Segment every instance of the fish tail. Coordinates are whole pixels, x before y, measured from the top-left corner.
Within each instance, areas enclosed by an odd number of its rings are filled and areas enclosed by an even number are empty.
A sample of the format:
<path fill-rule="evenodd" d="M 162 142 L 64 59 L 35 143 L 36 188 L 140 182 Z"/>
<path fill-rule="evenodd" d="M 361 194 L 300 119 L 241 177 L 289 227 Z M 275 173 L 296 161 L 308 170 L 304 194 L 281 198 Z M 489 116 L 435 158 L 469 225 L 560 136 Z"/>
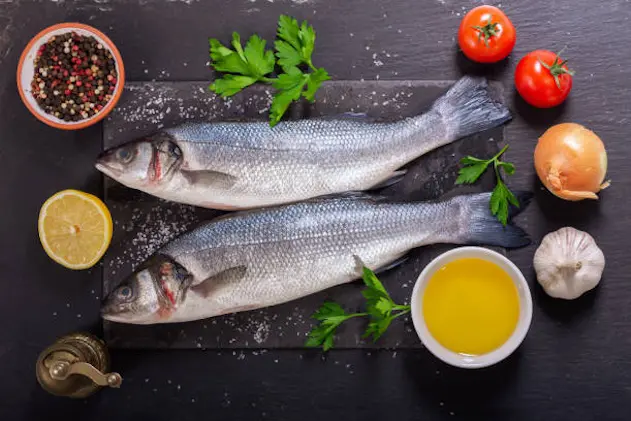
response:
<path fill-rule="evenodd" d="M 449 91 L 435 102 L 433 109 L 441 115 L 450 129 L 454 131 L 454 138 L 460 138 L 495 127 L 510 120 L 511 116 L 509 109 L 500 102 L 499 98 L 495 98 L 489 87 L 487 80 L 482 77 L 464 76 L 451 87 Z"/>
<path fill-rule="evenodd" d="M 504 227 L 490 211 L 490 193 L 483 193 L 463 196 L 456 198 L 460 203 L 460 216 L 461 224 L 459 241 L 463 244 L 484 245 L 497 246 L 507 248 L 517 248 L 529 245 L 531 241 L 527 233 L 522 229 L 510 223 Z M 510 207 L 509 219 L 526 209 L 532 198 L 532 193 L 518 190 L 515 194 L 521 207 Z"/>

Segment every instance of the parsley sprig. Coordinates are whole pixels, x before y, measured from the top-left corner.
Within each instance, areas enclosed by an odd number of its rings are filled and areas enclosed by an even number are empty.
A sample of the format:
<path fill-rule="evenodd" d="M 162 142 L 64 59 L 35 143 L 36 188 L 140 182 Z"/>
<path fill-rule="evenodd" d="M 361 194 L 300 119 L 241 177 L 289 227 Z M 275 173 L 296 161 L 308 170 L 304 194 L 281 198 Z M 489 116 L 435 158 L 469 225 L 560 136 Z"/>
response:
<path fill-rule="evenodd" d="M 493 164 L 497 182 L 490 199 L 490 207 L 491 211 L 504 226 L 506 226 L 508 217 L 509 204 L 519 208 L 519 201 L 506 185 L 503 181 L 500 171 L 502 169 L 507 176 L 514 175 L 515 167 L 512 163 L 501 161 L 499 158 L 509 149 L 507 144 L 498 154 L 487 160 L 480 159 L 475 157 L 469 156 L 462 158 L 460 162 L 463 166 L 459 171 L 459 174 L 455 184 L 471 184 L 477 181 L 480 176 L 485 172 L 489 165 Z"/>
<path fill-rule="evenodd" d="M 410 305 L 400 305 L 395 303 L 374 273 L 364 266 L 362 279 L 367 288 L 363 290 L 362 294 L 366 300 L 366 312 L 354 313 L 348 313 L 338 304 L 334 302 L 325 302 L 311 317 L 321 322 L 309 334 L 305 347 L 321 347 L 326 352 L 334 346 L 334 336 L 338 327 L 347 320 L 357 317 L 369 317 L 370 321 L 363 335 L 364 338 L 372 336 L 372 340 L 376 341 L 383 335 L 394 319 L 410 312 Z"/>
<path fill-rule="evenodd" d="M 325 69 L 314 66 L 312 59 L 316 36 L 314 28 L 305 21 L 300 24 L 292 17 L 281 15 L 278 23 L 277 38 L 274 44 L 275 52 L 266 48 L 266 41 L 255 34 L 248 39 L 244 48 L 238 33 L 233 32 L 231 45 L 233 49 L 225 46 L 215 38 L 210 38 L 210 48 L 211 64 L 214 69 L 225 74 L 210 85 L 209 89 L 221 96 L 228 97 L 257 82 L 272 84 L 276 91 L 270 108 L 270 126 L 276 126 L 292 102 L 298 100 L 302 97 L 313 103 L 316 92 L 324 81 L 331 79 Z M 282 71 L 276 72 L 278 66 Z M 273 77 L 274 72 L 277 76 Z"/>

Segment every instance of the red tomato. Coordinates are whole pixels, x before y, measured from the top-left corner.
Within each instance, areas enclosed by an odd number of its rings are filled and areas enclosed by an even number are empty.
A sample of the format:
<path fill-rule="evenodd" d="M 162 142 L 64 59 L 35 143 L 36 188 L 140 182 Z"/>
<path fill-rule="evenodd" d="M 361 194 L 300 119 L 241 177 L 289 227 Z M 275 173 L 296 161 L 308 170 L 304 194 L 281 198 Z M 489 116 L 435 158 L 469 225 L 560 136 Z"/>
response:
<path fill-rule="evenodd" d="M 517 66 L 515 73 L 515 85 L 517 90 L 526 102 L 536 107 L 543 108 L 548 108 L 556 106 L 562 103 L 568 96 L 572 86 L 572 78 L 573 72 L 567 68 L 566 63 L 556 54 L 547 50 L 537 50 L 529 53 L 521 59 Z"/>
<path fill-rule="evenodd" d="M 514 26 L 505 14 L 499 9 L 493 6 L 483 5 L 474 8 L 467 13 L 462 20 L 459 29 L 458 36 L 458 40 L 460 47 L 465 55 L 471 60 L 484 63 L 491 63 L 499 61 L 507 57 L 514 47 L 516 40 L 516 32 Z"/>

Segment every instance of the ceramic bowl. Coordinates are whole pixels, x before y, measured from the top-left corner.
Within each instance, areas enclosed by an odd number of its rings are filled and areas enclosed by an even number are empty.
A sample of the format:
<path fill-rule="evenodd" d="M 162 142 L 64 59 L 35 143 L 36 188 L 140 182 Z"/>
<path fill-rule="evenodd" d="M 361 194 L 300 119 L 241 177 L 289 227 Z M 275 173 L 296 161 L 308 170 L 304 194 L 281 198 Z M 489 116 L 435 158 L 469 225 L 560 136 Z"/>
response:
<path fill-rule="evenodd" d="M 20 58 L 17 71 L 17 82 L 19 93 L 25 105 L 36 118 L 48 125 L 59 129 L 74 130 L 85 128 L 98 122 L 108 115 L 114 107 L 119 99 L 122 92 L 125 80 L 124 66 L 120 53 L 114 44 L 105 34 L 90 26 L 78 23 L 60 23 L 45 29 L 32 38 L 24 50 Z M 112 97 L 102 110 L 90 118 L 74 122 L 68 122 L 47 113 L 38 105 L 31 91 L 31 84 L 35 71 L 34 60 L 41 45 L 45 43 L 54 35 L 60 35 L 72 31 L 85 36 L 92 36 L 109 50 L 114 57 L 118 78 L 117 85 Z"/>
<path fill-rule="evenodd" d="M 530 327 L 532 316 L 532 300 L 529 287 L 521 271 L 508 259 L 502 255 L 489 249 L 478 247 L 461 247 L 449 251 L 439 256 L 427 265 L 418 278 L 412 292 L 411 303 L 413 324 L 418 335 L 425 347 L 438 358 L 453 366 L 464 368 L 481 368 L 495 364 L 505 359 L 516 350 L 525 337 Z M 478 258 L 494 263 L 503 269 L 513 281 L 517 289 L 520 307 L 518 323 L 513 333 L 503 345 L 489 353 L 477 356 L 462 355 L 446 348 L 434 339 L 427 327 L 423 317 L 422 298 L 428 282 L 436 271 L 448 263 L 463 258 Z"/>

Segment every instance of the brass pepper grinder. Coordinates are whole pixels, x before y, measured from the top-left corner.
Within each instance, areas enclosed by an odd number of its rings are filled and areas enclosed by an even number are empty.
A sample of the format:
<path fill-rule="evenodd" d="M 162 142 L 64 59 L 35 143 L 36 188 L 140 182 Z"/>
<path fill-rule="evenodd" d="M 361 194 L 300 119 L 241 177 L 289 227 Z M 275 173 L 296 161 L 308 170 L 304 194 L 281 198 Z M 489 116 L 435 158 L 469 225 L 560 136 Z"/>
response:
<path fill-rule="evenodd" d="M 119 388 L 122 382 L 122 378 L 119 373 L 109 372 L 109 355 L 104 342 L 91 334 L 83 333 L 73 333 L 62 337 L 40 354 L 36 364 L 36 374 L 38 382 L 45 390 L 54 395 L 75 398 L 84 398 L 94 393 L 104 386 Z"/>

